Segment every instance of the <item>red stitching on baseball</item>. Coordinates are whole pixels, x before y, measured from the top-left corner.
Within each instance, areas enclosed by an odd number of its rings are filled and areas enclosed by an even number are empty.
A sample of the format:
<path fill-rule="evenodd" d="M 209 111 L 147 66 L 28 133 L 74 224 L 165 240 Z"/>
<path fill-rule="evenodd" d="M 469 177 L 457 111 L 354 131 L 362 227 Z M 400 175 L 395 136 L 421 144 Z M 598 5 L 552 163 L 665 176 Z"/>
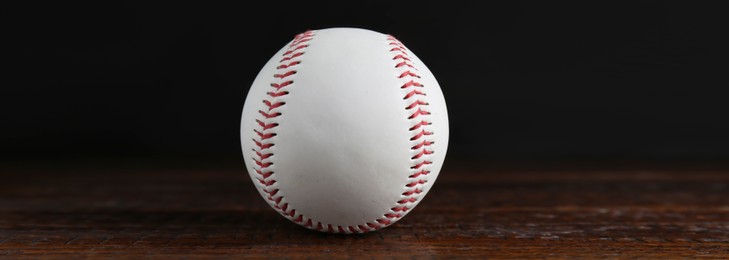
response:
<path fill-rule="evenodd" d="M 405 206 L 401 206 L 399 207 L 394 207 L 390 209 L 394 212 L 406 212 L 411 208 L 409 208 Z"/>
<path fill-rule="evenodd" d="M 262 127 L 264 131 L 270 129 L 277 127 L 279 125 L 278 123 L 274 123 L 266 124 L 262 121 L 258 119 L 256 119 L 256 122 Z"/>
<path fill-rule="evenodd" d="M 404 45 L 402 44 L 393 37 L 388 37 L 388 41 L 389 40 L 394 42 L 390 42 L 389 45 L 392 45 L 397 46 L 403 48 L 404 48 Z"/>
<path fill-rule="evenodd" d="M 281 113 L 279 112 L 270 113 L 270 109 L 269 112 L 264 112 L 266 111 L 259 110 L 258 112 L 266 118 L 264 119 L 268 119 L 277 117 L 281 115 Z"/>
<path fill-rule="evenodd" d="M 410 158 L 413 159 L 418 159 L 426 155 L 429 155 L 435 153 L 432 151 L 428 151 L 430 150 L 423 149 L 423 150 L 419 152 L 419 153 L 412 157 Z"/>
<path fill-rule="evenodd" d="M 293 83 L 294 82 L 290 80 L 285 82 L 278 84 L 280 83 L 271 83 L 272 88 L 273 87 L 278 91 L 282 88 L 287 86 Z"/>
<path fill-rule="evenodd" d="M 292 56 L 285 57 L 281 60 L 279 61 L 281 62 L 288 61 L 298 57 L 304 54 L 304 52 L 298 52 L 291 55 Z"/>
<path fill-rule="evenodd" d="M 395 69 L 407 69 L 400 72 L 398 79 L 409 77 L 409 81 L 404 83 L 400 88 L 404 90 L 408 90 L 403 99 L 408 101 L 405 109 L 409 111 L 416 110 L 409 115 L 408 120 L 417 120 L 409 129 L 413 134 L 409 141 L 417 141 L 410 149 L 420 151 L 410 158 L 415 162 L 409 169 L 417 171 L 407 176 L 411 181 L 404 186 L 409 188 L 400 195 L 405 197 L 395 202 L 401 205 L 406 204 L 417 203 L 419 194 L 425 191 L 417 187 L 425 184 L 427 180 L 417 178 L 431 173 L 428 169 L 423 168 L 433 163 L 428 159 L 435 151 L 425 149 L 435 143 L 424 138 L 434 134 L 426 129 L 432 124 L 428 119 L 430 112 L 424 109 L 429 103 L 420 99 L 410 100 L 414 97 L 427 95 L 422 91 L 417 89 L 425 86 L 420 82 L 416 80 L 422 77 L 409 69 L 418 70 L 411 63 L 412 61 L 404 45 L 398 40 L 391 36 L 387 36 L 388 45 L 395 46 L 389 50 L 396 53 L 392 60 L 400 61 L 395 65 Z M 412 208 L 405 206 L 396 206 L 390 209 L 393 213 L 385 214 L 386 219 L 378 219 L 377 222 L 386 226 L 392 223 L 390 219 L 398 219 L 402 217 L 398 212 L 404 213 Z"/>
<path fill-rule="evenodd" d="M 404 54 L 407 54 L 405 49 L 402 47 L 395 47 L 390 50 L 391 52 L 394 51 L 398 51 Z"/>
<path fill-rule="evenodd" d="M 421 148 L 425 146 L 429 146 L 435 143 L 433 141 L 425 140 L 421 142 L 412 147 L 411 146 L 411 150 L 416 150 Z"/>
<path fill-rule="evenodd" d="M 406 107 L 407 110 L 414 108 L 417 106 L 422 105 L 430 105 L 426 102 L 421 100 L 416 100 L 416 101 Z"/>
<path fill-rule="evenodd" d="M 256 173 L 260 175 L 265 179 L 269 177 L 269 176 L 273 174 L 273 172 L 272 171 L 266 172 L 264 172 L 260 170 L 256 170 Z"/>
<path fill-rule="evenodd" d="M 314 35 L 313 31 L 306 31 L 306 32 L 296 35 L 294 39 L 290 45 L 288 46 L 291 48 L 296 46 L 304 42 L 307 42 L 311 40 Z"/>
<path fill-rule="evenodd" d="M 277 182 L 274 180 L 268 180 L 258 179 L 260 183 L 266 186 L 270 186 L 274 184 L 275 183 Z"/>
<path fill-rule="evenodd" d="M 258 134 L 260 139 L 263 140 L 269 139 L 276 136 L 278 134 L 274 133 L 265 133 L 254 129 L 254 132 Z M 259 154 L 261 158 L 264 155 L 260 154 Z M 268 154 L 269 158 L 271 154 Z"/>
<path fill-rule="evenodd" d="M 270 153 L 262 153 L 254 150 L 254 151 L 259 158 L 263 159 L 267 159 L 267 158 L 272 156 L 274 154 Z"/>
<path fill-rule="evenodd" d="M 416 201 L 418 200 L 415 198 L 411 197 L 409 198 L 403 199 L 397 202 L 400 204 L 404 204 L 417 202 Z"/>
<path fill-rule="evenodd" d="M 411 61 L 410 58 L 405 55 L 401 54 L 397 55 L 392 59 L 394 60 L 401 59 L 407 61 Z"/>
<path fill-rule="evenodd" d="M 257 147 L 262 150 L 267 149 L 274 146 L 274 144 L 272 143 L 267 143 L 265 144 L 254 139 L 253 140 Z"/>
<path fill-rule="evenodd" d="M 421 175 L 426 175 L 430 173 L 430 171 L 426 170 L 421 170 L 421 171 L 414 173 L 415 174 L 409 176 L 409 178 L 416 178 L 420 176 Z"/>
<path fill-rule="evenodd" d="M 403 66 L 408 66 L 410 68 L 414 68 L 414 66 L 410 64 L 405 61 L 401 62 L 395 65 L 395 68 L 399 68 Z"/>
<path fill-rule="evenodd" d="M 280 82 L 274 82 L 269 85 L 276 91 L 267 92 L 269 98 L 262 101 L 266 107 L 266 110 L 259 110 L 260 118 L 255 120 L 261 129 L 253 129 L 257 137 L 252 139 L 258 149 L 253 149 L 256 155 L 253 159 L 257 167 L 254 167 L 255 172 L 262 178 L 256 178 L 264 187 L 260 189 L 269 196 L 265 198 L 272 203 L 274 208 L 278 210 L 282 215 L 290 217 L 292 221 L 300 224 L 304 222 L 304 215 L 298 214 L 294 208 L 289 211 L 289 203 L 280 204 L 283 202 L 284 196 L 277 196 L 280 190 L 276 189 L 269 190 L 268 188 L 276 183 L 274 171 L 263 172 L 275 164 L 270 160 L 274 155 L 274 153 L 263 151 L 275 146 L 272 141 L 277 134 L 271 130 L 278 127 L 278 122 L 268 122 L 282 115 L 282 113 L 276 110 L 286 105 L 286 102 L 278 101 L 276 98 L 290 94 L 289 92 L 281 89 L 291 86 L 294 82 L 292 79 Z M 272 78 L 282 80 L 296 74 L 297 70 L 288 70 L 292 67 L 301 64 L 301 60 L 295 60 L 305 54 L 303 49 L 307 48 L 310 44 L 301 44 L 311 40 L 314 35 L 312 31 L 308 31 L 296 36 L 290 45 L 288 50 L 283 53 L 279 65 L 275 68 L 283 71 L 274 74 Z M 313 222 L 308 218 L 304 226 L 313 227 Z M 321 230 L 321 223 L 318 223 L 317 229 Z"/>
<path fill-rule="evenodd" d="M 424 166 L 430 164 L 432 164 L 432 162 L 428 161 L 425 161 L 421 162 L 411 167 L 411 169 L 419 169 Z"/>
<path fill-rule="evenodd" d="M 399 218 L 403 216 L 401 214 L 393 213 L 388 213 L 384 215 L 386 216 L 384 217 L 391 218 Z"/>
<path fill-rule="evenodd" d="M 423 85 L 419 83 L 412 80 L 402 85 L 401 88 L 403 89 L 414 86 L 417 87 L 423 87 Z"/>
<path fill-rule="evenodd" d="M 425 96 L 427 95 L 423 92 L 419 91 L 416 89 L 413 90 L 407 94 L 406 95 L 403 99 L 408 99 L 416 95 L 421 95 Z"/>
<path fill-rule="evenodd" d="M 293 53 L 293 52 L 298 50 L 301 49 L 308 47 L 310 45 L 306 44 L 308 45 L 300 45 L 293 49 L 294 50 L 289 50 L 284 53 L 283 52 L 283 56 L 289 55 L 289 54 Z"/>
<path fill-rule="evenodd" d="M 416 77 L 416 78 L 420 78 L 420 76 L 408 70 L 408 71 L 403 72 L 398 78 L 403 78 L 407 76 Z"/>
<path fill-rule="evenodd" d="M 282 74 L 274 74 L 274 78 L 280 78 L 282 79 L 295 74 L 298 72 L 294 70 L 291 71 L 289 71 Z"/>
<path fill-rule="evenodd" d="M 413 119 L 420 116 L 421 115 L 430 115 L 430 112 L 423 110 L 422 110 L 420 106 L 415 106 L 417 107 L 417 111 L 412 114 L 412 115 L 407 118 L 409 119 Z"/>
<path fill-rule="evenodd" d="M 413 131 L 418 129 L 422 126 L 432 125 L 431 124 L 433 123 L 423 120 L 422 119 L 420 123 L 418 123 L 409 129 L 409 131 Z"/>
<path fill-rule="evenodd" d="M 423 191 L 422 190 L 415 188 L 417 189 L 407 191 L 402 193 L 403 196 L 410 196 L 414 194 L 419 194 Z"/>
<path fill-rule="evenodd" d="M 271 162 L 265 162 L 258 160 L 254 159 L 254 160 L 258 166 L 262 169 L 264 169 L 269 167 L 274 164 Z"/>
<path fill-rule="evenodd" d="M 274 98 L 277 97 L 283 96 L 289 94 L 289 92 L 287 91 L 283 91 L 281 92 L 267 92 L 268 95 Z"/>
<path fill-rule="evenodd" d="M 275 189 L 271 191 L 264 190 L 264 192 L 265 192 L 271 196 L 274 196 L 277 192 L 278 194 L 279 189 Z"/>
<path fill-rule="evenodd" d="M 263 101 L 263 102 L 268 108 L 270 110 L 277 108 L 284 105 L 285 103 L 286 102 L 281 102 L 271 103 L 270 101 L 266 100 Z"/>
<path fill-rule="evenodd" d="M 285 69 L 291 67 L 292 67 L 301 63 L 301 61 L 295 61 L 293 62 L 292 62 L 288 64 L 282 64 L 276 67 L 276 69 Z M 307 45 L 306 45 L 307 47 L 309 46 Z"/>
<path fill-rule="evenodd" d="M 428 135 L 432 135 L 434 133 L 423 130 L 420 130 L 422 131 L 418 133 L 409 140 L 413 141 L 417 140 L 424 136 Z"/>
<path fill-rule="evenodd" d="M 424 180 L 420 179 L 422 180 L 418 180 L 410 183 L 405 186 L 409 187 L 413 187 L 417 185 L 424 184 L 428 181 Z"/>

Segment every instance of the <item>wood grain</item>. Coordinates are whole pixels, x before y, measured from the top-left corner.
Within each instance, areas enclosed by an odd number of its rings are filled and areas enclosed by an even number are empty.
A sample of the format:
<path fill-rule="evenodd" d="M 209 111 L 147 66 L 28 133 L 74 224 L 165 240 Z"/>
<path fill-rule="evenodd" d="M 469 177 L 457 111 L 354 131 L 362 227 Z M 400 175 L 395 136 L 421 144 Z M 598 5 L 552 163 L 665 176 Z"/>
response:
<path fill-rule="evenodd" d="M 364 235 L 332 235 L 313 232 L 289 222 L 269 208 L 255 191 L 239 160 L 219 162 L 170 162 L 155 164 L 124 161 L 84 162 L 30 162 L 6 164 L 0 168 L 0 258 L 141 258 L 221 258 L 244 257 L 305 258 L 516 258 L 729 258 L 729 169 L 710 165 L 614 164 L 503 165 L 489 168 L 475 161 L 449 161 L 431 192 L 412 213 L 391 227 Z"/>

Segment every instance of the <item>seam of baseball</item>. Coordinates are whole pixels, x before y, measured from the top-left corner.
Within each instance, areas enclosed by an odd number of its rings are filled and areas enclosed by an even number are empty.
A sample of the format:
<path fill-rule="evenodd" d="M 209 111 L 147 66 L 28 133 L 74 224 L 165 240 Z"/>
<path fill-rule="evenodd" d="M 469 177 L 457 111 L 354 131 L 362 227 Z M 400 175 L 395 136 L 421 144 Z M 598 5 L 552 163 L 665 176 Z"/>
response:
<path fill-rule="evenodd" d="M 417 204 L 423 191 L 422 186 L 429 182 L 424 177 L 431 173 L 429 165 L 433 164 L 432 159 L 435 150 L 427 149 L 435 143 L 432 139 L 427 137 L 434 135 L 434 132 L 430 130 L 432 123 L 429 117 L 430 113 L 426 108 L 430 104 L 420 98 L 427 95 L 423 89 L 425 86 L 420 81 L 420 77 L 418 70 L 413 64 L 407 49 L 400 41 L 391 35 L 387 35 L 387 39 L 389 50 L 393 55 L 392 59 L 395 63 L 395 69 L 400 74 L 396 77 L 404 82 L 400 87 L 405 94 L 403 99 L 407 105 L 405 108 L 410 114 L 407 119 L 412 123 L 408 130 L 411 134 L 410 141 L 414 143 L 410 150 L 415 154 L 410 158 L 412 163 L 409 169 L 408 182 L 404 186 L 405 191 L 401 194 L 403 199 L 397 200 L 395 206 L 391 208 L 391 213 L 385 214 L 389 221 L 400 219 Z"/>
<path fill-rule="evenodd" d="M 315 35 L 313 31 L 310 30 L 295 36 L 293 41 L 289 44 L 287 49 L 283 54 L 278 66 L 276 68 L 277 72 L 273 76 L 276 82 L 269 84 L 274 90 L 266 93 L 268 97 L 262 101 L 266 106 L 265 110 L 259 110 L 260 118 L 255 120 L 260 127 L 259 129 L 253 129 L 255 134 L 253 139 L 254 145 L 253 151 L 257 155 L 252 158 L 254 162 L 253 168 L 256 173 L 256 179 L 263 187 L 259 188 L 265 193 L 264 198 L 269 201 L 274 209 L 287 218 L 297 223 L 306 227 L 312 228 L 313 224 L 311 218 L 305 221 L 303 214 L 296 214 L 296 209 L 290 208 L 284 197 L 278 188 L 274 187 L 276 180 L 274 171 L 268 168 L 275 164 L 271 158 L 275 155 L 269 149 L 275 145 L 272 139 L 277 135 L 272 129 L 277 128 L 279 124 L 270 120 L 283 115 L 277 109 L 287 104 L 278 98 L 289 94 L 288 90 L 283 89 L 288 88 L 295 82 L 288 77 L 297 73 L 296 66 L 302 63 L 301 58 L 305 53 L 305 50 Z M 318 223 L 318 227 L 321 227 L 321 223 Z"/>
<path fill-rule="evenodd" d="M 430 104 L 419 99 L 418 96 L 426 96 L 424 92 L 416 89 L 424 87 L 418 80 L 417 68 L 413 65 L 404 45 L 398 40 L 388 34 L 386 39 L 391 52 L 395 53 L 392 60 L 397 62 L 395 68 L 399 70 L 398 79 L 409 80 L 400 87 L 406 93 L 403 99 L 408 105 L 404 108 L 413 113 L 406 119 L 415 122 L 408 130 L 413 134 L 409 141 L 417 143 L 410 150 L 416 154 L 410 158 L 414 162 L 409 171 L 408 182 L 404 186 L 404 191 L 391 209 L 373 222 L 367 222 L 363 224 L 345 226 L 326 224 L 313 220 L 299 213 L 286 202 L 285 197 L 280 190 L 274 187 L 276 181 L 275 174 L 269 167 L 273 165 L 273 153 L 266 150 L 274 146 L 273 139 L 277 134 L 270 130 L 278 127 L 278 123 L 271 123 L 271 119 L 276 118 L 283 114 L 275 110 L 287 104 L 276 97 L 288 95 L 289 91 L 282 91 L 283 88 L 291 86 L 294 82 L 285 78 L 297 73 L 294 66 L 301 64 L 300 58 L 305 54 L 304 50 L 309 46 L 308 42 L 315 36 L 314 31 L 307 31 L 297 35 L 284 53 L 276 68 L 279 73 L 273 75 L 278 82 L 270 84 L 276 91 L 266 93 L 269 97 L 263 101 L 268 110 L 258 110 L 262 117 L 256 120 L 261 130 L 255 129 L 254 146 L 253 150 L 256 156 L 252 158 L 255 163 L 253 167 L 265 197 L 280 214 L 298 224 L 314 230 L 332 233 L 363 233 L 379 229 L 390 225 L 405 215 L 417 202 L 423 190 L 419 188 L 428 181 L 419 177 L 430 174 L 428 165 L 432 164 L 430 158 L 435 151 L 426 149 L 435 142 L 426 140 L 426 136 L 434 135 L 432 131 L 428 131 L 432 123 L 428 119 L 429 112 L 423 108 Z"/>

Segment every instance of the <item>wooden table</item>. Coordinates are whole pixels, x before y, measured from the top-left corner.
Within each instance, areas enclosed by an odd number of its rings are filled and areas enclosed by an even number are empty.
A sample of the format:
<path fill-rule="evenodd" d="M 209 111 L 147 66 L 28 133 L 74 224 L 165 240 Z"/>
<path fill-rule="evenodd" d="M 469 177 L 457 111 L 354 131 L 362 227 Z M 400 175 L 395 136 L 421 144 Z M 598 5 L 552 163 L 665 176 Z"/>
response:
<path fill-rule="evenodd" d="M 255 191 L 240 159 L 213 161 L 178 160 L 153 162 L 126 160 L 29 161 L 0 164 L 0 258 L 32 257 L 74 259 L 79 257 L 106 258 L 112 257 L 136 259 L 140 257 L 187 258 L 267 257 L 378 258 L 530 258 L 679 258 L 706 257 L 729 258 L 729 167 L 714 164 L 646 163 L 497 163 L 449 160 L 431 192 L 412 213 L 391 227 L 364 235 L 334 235 L 317 233 L 300 227 L 284 219 L 268 207 Z"/>

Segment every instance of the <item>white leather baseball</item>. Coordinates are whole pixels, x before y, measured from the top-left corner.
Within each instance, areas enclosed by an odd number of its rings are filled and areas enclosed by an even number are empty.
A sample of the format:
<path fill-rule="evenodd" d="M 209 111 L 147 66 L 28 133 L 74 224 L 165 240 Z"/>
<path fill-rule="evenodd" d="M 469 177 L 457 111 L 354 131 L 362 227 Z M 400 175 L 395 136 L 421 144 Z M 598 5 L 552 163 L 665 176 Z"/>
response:
<path fill-rule="evenodd" d="M 369 30 L 350 28 L 331 28 L 301 33 L 287 44 L 264 66 L 250 88 L 242 113 L 241 134 L 242 151 L 249 174 L 261 195 L 275 210 L 288 219 L 310 229 L 335 233 L 362 233 L 383 228 L 402 218 L 421 202 L 437 178 L 446 154 L 449 132 L 446 104 L 441 89 L 431 72 L 413 53 L 394 37 Z"/>

